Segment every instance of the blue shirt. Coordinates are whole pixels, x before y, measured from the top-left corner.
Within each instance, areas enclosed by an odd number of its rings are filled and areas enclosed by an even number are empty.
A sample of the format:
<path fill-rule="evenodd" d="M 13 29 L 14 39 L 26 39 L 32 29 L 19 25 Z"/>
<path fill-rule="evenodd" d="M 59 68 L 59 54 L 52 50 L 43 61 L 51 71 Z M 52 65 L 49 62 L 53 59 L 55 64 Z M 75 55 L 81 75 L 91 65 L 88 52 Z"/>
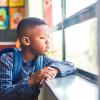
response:
<path fill-rule="evenodd" d="M 24 62 L 23 60 L 23 64 L 21 72 L 19 76 L 19 79 L 17 83 L 15 84 L 12 83 L 12 71 L 14 62 L 13 61 L 13 57 L 14 55 L 12 51 L 11 53 L 7 53 L 2 55 L 0 58 L 0 92 L 5 93 L 3 94 L 8 94 L 12 92 L 17 91 L 23 96 L 29 94 L 33 94 L 31 95 L 35 94 L 35 89 L 39 88 L 35 86 L 33 87 L 31 87 L 28 83 L 28 79 L 31 74 L 34 74 L 34 70 L 35 66 L 30 66 L 30 63 L 28 62 Z M 76 69 L 72 63 L 67 61 L 57 61 L 53 59 L 49 58 L 46 56 L 44 56 L 43 59 L 43 67 L 48 66 L 54 67 L 58 69 L 59 71 L 58 77 L 59 77 L 65 76 L 73 73 L 77 70 Z"/>

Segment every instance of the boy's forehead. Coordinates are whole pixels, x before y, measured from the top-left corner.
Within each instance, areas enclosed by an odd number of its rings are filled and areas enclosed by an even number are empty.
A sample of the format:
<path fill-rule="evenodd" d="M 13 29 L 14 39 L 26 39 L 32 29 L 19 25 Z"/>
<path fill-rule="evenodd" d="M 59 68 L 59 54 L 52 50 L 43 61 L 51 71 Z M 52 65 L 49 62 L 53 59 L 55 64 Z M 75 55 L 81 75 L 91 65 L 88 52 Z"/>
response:
<path fill-rule="evenodd" d="M 43 35 L 41 34 L 45 35 L 49 35 L 49 30 L 47 25 L 38 25 L 34 27 L 30 30 L 29 29 L 30 33 L 38 35 Z"/>

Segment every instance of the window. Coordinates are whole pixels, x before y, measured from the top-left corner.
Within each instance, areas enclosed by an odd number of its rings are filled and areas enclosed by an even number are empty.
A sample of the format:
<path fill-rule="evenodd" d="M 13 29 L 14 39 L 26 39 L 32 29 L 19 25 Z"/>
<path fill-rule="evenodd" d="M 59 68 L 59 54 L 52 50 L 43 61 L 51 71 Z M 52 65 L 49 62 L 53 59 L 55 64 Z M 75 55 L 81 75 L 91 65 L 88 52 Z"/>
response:
<path fill-rule="evenodd" d="M 96 52 L 97 48 L 96 41 L 97 40 L 96 35 L 97 31 L 96 33 L 97 24 L 96 26 L 97 21 L 96 23 L 97 19 L 96 18 L 92 18 L 94 19 L 91 19 L 82 23 L 78 24 L 68 28 L 66 28 L 66 52 L 67 50 L 66 55 L 66 59 L 70 60 L 70 61 L 74 62 L 74 64 L 78 67 L 82 69 L 93 73 L 96 74 L 98 73 L 97 60 L 97 50 Z"/>
<path fill-rule="evenodd" d="M 49 54 L 49 56 L 53 57 L 53 58 L 62 60 L 62 31 L 61 30 L 51 33 L 51 40 L 52 38 L 51 43 L 52 41 L 51 45 L 51 48 Z"/>
<path fill-rule="evenodd" d="M 59 26 L 59 32 L 56 28 L 56 32 L 53 32 L 52 35 L 53 40 L 52 41 L 53 43 L 51 51 L 52 51 L 51 54 L 52 56 L 58 59 L 62 59 L 62 42 L 63 38 L 65 38 L 65 52 L 63 52 L 65 55 L 65 60 L 68 60 L 74 63 L 77 67 L 81 69 L 97 75 L 98 73 L 97 53 L 97 26 L 96 9 L 96 0 L 76 0 L 78 1 L 70 0 L 66 0 L 66 17 L 64 20 L 64 31 L 65 36 L 66 37 L 62 37 L 61 24 L 60 22 L 62 18 L 61 17 L 61 0 L 52 0 L 53 19 L 53 25 Z M 60 10 L 57 10 L 58 9 Z M 58 11 L 60 12 L 57 12 Z M 71 16 L 73 17 L 70 17 Z M 59 25 L 56 25 L 57 24 Z"/>
<path fill-rule="evenodd" d="M 68 17 L 83 9 L 88 6 L 96 2 L 96 0 L 66 0 L 66 17 Z"/>
<path fill-rule="evenodd" d="M 77 22 L 73 24 L 73 26 L 70 25 L 65 28 L 65 34 L 66 54 L 66 59 L 69 60 L 74 63 L 77 67 L 81 69 L 89 72 L 94 74 L 98 74 L 98 70 L 97 57 L 97 26 L 97 19 L 95 13 L 95 9 L 92 4 L 96 3 L 96 0 L 76 0 L 78 1 L 70 0 L 66 0 L 66 17 L 69 18 L 69 22 L 73 21 L 73 20 L 75 16 L 77 12 L 77 17 L 76 18 L 77 21 L 74 22 Z M 89 10 L 88 9 L 86 13 L 83 12 L 86 11 L 87 7 Z M 72 15 L 74 16 L 74 17 L 68 17 Z M 90 4 L 91 6 L 89 9 Z M 80 12 L 79 11 L 81 11 L 81 14 Z M 85 11 L 84 9 L 85 7 Z M 82 15 L 82 19 L 81 17 Z"/>

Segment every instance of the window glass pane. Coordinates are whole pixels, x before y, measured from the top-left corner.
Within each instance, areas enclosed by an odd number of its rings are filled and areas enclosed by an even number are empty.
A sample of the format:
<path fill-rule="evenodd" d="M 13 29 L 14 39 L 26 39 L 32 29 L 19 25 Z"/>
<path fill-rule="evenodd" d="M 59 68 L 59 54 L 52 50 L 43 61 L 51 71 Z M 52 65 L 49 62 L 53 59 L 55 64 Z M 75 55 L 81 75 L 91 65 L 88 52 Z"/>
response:
<path fill-rule="evenodd" d="M 57 23 L 61 22 L 62 18 L 61 9 L 61 0 L 52 0 L 52 12 L 53 24 L 54 25 L 59 24 Z"/>
<path fill-rule="evenodd" d="M 51 46 L 49 54 L 49 56 L 54 58 L 55 59 L 62 60 L 62 31 L 60 30 L 61 31 L 57 31 L 51 34 Z"/>
<path fill-rule="evenodd" d="M 66 35 L 65 33 L 66 37 L 66 59 L 70 60 L 70 61 L 74 62 L 74 64 L 78 67 L 82 69 L 93 73 L 96 74 L 98 73 L 97 60 L 97 50 L 96 52 L 97 48 L 96 41 L 97 40 L 96 35 L 97 21 L 96 23 L 97 19 L 96 18 L 92 18 L 94 19 L 91 19 L 82 23 L 78 24 L 68 28 L 66 28 Z"/>
<path fill-rule="evenodd" d="M 68 17 L 83 9 L 96 2 L 96 0 L 66 0 L 66 17 Z"/>

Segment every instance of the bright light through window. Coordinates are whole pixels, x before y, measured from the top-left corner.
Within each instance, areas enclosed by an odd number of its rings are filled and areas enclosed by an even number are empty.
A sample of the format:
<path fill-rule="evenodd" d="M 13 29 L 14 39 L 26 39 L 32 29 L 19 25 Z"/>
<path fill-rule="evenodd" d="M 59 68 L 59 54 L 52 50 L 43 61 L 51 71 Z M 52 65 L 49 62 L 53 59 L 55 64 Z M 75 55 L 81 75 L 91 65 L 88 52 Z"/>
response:
<path fill-rule="evenodd" d="M 74 14 L 82 9 L 83 9 L 96 2 L 96 0 L 66 0 L 66 17 L 68 17 Z"/>
<path fill-rule="evenodd" d="M 56 59 L 61 60 L 62 60 L 62 30 L 58 31 L 57 31 L 51 34 L 51 48 L 49 53 L 49 57 L 50 56 Z"/>
<path fill-rule="evenodd" d="M 87 21 L 73 26 L 66 29 L 66 59 L 70 60 L 70 61 L 74 62 L 75 65 L 80 68 L 85 70 L 96 74 L 98 73 L 97 60 L 97 50 L 96 52 L 97 48 L 96 41 L 97 40 L 96 35 L 97 32 L 96 31 L 97 26 L 96 25 L 96 18 L 94 18 L 92 19 Z"/>

